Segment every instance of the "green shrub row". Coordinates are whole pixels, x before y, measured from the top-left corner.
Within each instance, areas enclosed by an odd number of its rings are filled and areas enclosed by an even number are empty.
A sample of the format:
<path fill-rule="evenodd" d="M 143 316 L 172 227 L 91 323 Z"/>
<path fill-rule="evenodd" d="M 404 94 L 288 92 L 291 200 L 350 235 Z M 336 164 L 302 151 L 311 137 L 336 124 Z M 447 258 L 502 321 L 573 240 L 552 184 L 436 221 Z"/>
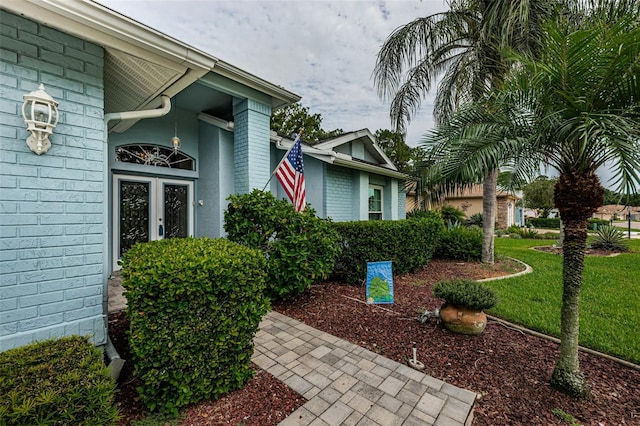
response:
<path fill-rule="evenodd" d="M 538 228 L 555 229 L 560 229 L 560 218 L 530 218 L 526 220 L 527 226 Z"/>
<path fill-rule="evenodd" d="M 105 366 L 102 352 L 85 338 L 78 336 L 72 336 L 59 339 L 38 342 L 0 353 L 0 425 L 113 425 L 118 419 L 118 412 L 113 404 L 115 385 Z"/>
<path fill-rule="evenodd" d="M 225 213 L 225 229 L 230 240 L 262 251 L 267 259 L 267 295 L 272 298 L 281 299 L 301 293 L 317 281 L 327 278 L 333 269 L 339 252 L 338 235 L 331 225 L 331 221 L 318 218 L 309 206 L 299 214 L 288 201 L 276 199 L 271 193 L 255 190 L 249 194 L 233 195 L 229 198 L 230 203 Z"/>
<path fill-rule="evenodd" d="M 526 220 L 527 226 L 531 226 L 537 228 L 556 229 L 560 228 L 561 218 L 531 218 Z M 589 222 L 589 229 L 595 230 L 601 226 L 607 226 L 611 223 L 607 220 L 595 218 L 590 218 L 588 222 Z"/>
<path fill-rule="evenodd" d="M 435 214 L 428 217 L 421 216 L 421 218 L 395 221 L 363 221 L 334 223 L 333 227 L 338 231 L 342 251 L 336 263 L 334 274 L 336 278 L 343 279 L 349 283 L 364 282 L 366 275 L 367 262 L 384 261 L 392 260 L 394 274 L 400 274 L 414 271 L 428 263 L 437 247 L 438 239 L 444 228 L 442 220 Z"/>
<path fill-rule="evenodd" d="M 223 239 L 189 238 L 161 240 L 136 245 L 123 255 L 122 266 L 123 285 L 127 299 L 127 315 L 130 320 L 129 340 L 135 373 L 142 383 L 138 390 L 139 396 L 150 410 L 177 414 L 178 408 L 206 399 L 215 399 L 224 394 L 242 387 L 252 376 L 250 365 L 253 347 L 252 341 L 262 317 L 268 311 L 269 303 L 265 294 L 266 262 L 263 253 Z"/>
<path fill-rule="evenodd" d="M 482 247 L 482 230 L 477 228 L 467 228 L 459 226 L 447 229 L 442 231 L 439 240 L 434 256 L 447 259 L 453 259 L 469 261 L 477 261 L 481 259 Z"/>

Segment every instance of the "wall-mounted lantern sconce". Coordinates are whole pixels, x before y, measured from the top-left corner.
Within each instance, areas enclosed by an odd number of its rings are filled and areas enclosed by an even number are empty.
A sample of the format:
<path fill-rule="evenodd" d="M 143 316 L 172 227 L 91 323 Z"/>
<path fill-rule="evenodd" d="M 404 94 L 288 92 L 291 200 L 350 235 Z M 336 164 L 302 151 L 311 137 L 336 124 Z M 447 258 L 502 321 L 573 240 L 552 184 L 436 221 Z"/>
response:
<path fill-rule="evenodd" d="M 40 155 L 47 152 L 52 145 L 48 138 L 52 133 L 58 122 L 58 103 L 49 95 L 45 92 L 44 85 L 40 84 L 39 89 L 23 96 L 24 100 L 22 111 L 24 120 L 27 125 L 27 130 L 31 133 L 26 142 L 30 149 L 37 154 Z"/>

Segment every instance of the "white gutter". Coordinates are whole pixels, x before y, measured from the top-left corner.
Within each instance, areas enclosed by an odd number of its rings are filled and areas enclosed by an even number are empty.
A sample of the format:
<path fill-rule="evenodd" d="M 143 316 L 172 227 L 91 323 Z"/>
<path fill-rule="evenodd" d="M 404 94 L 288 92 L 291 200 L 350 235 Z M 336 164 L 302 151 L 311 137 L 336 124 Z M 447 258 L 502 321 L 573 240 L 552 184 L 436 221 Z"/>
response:
<path fill-rule="evenodd" d="M 344 154 L 336 153 L 338 154 L 335 160 L 334 164 L 339 165 L 353 169 L 365 171 L 375 173 L 381 175 L 399 179 L 408 179 L 408 176 L 406 174 L 380 166 L 372 164 L 357 161 L 353 160 L 350 156 L 344 156 Z"/>
<path fill-rule="evenodd" d="M 156 118 L 164 116 L 170 112 L 171 108 L 171 102 L 169 97 L 165 95 L 161 95 L 162 104 L 161 108 L 141 111 L 132 111 L 112 113 L 105 114 L 104 119 L 106 125 L 113 120 L 137 120 L 149 118 Z"/>
<path fill-rule="evenodd" d="M 196 118 L 206 123 L 223 129 L 229 131 L 234 131 L 234 121 L 228 121 L 203 113 L 199 113 Z"/>
<path fill-rule="evenodd" d="M 303 153 L 317 159 L 328 163 L 333 164 L 336 157 L 336 152 L 329 150 L 321 150 L 314 147 L 305 145 L 301 145 Z M 285 138 L 272 134 L 270 138 L 271 142 L 275 143 L 277 149 L 288 151 L 291 146 L 293 145 L 293 141 L 284 142 Z"/>
<path fill-rule="evenodd" d="M 107 331 L 107 341 L 105 349 L 105 353 L 109 362 L 108 367 L 111 377 L 117 381 L 118 377 L 125 362 L 118 353 L 112 343 L 108 331 L 108 302 L 109 280 L 105 279 L 106 271 L 111 269 L 108 266 L 109 260 L 109 256 L 105 256 L 103 278 L 104 283 L 103 288 L 103 313 L 106 323 L 105 327 Z M 161 95 L 162 104 L 161 108 L 141 111 L 130 111 L 105 114 L 104 119 L 105 149 L 105 158 L 108 158 L 107 152 L 108 146 L 107 142 L 108 136 L 108 122 L 115 120 L 138 120 L 148 118 L 156 118 L 164 116 L 170 112 L 171 108 L 171 101 L 169 96 Z M 104 171 L 105 188 L 107 187 L 108 173 L 108 161 L 104 161 Z M 103 230 L 103 235 L 109 235 L 109 219 L 104 221 Z M 109 214 L 108 203 L 105 203 L 104 218 L 110 218 Z M 108 253 L 108 241 L 106 238 L 103 245 L 104 253 Z"/>

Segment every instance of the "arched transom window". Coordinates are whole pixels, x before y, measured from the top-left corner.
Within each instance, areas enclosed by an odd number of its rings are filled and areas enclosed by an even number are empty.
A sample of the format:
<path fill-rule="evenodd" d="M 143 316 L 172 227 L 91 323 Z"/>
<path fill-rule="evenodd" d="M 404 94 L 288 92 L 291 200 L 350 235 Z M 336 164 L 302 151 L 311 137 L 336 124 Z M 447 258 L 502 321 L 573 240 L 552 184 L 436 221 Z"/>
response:
<path fill-rule="evenodd" d="M 179 151 L 175 151 L 171 148 L 161 146 L 144 144 L 133 144 L 116 147 L 116 161 L 120 162 L 127 163 L 186 170 L 195 170 L 195 160 L 191 157 Z"/>

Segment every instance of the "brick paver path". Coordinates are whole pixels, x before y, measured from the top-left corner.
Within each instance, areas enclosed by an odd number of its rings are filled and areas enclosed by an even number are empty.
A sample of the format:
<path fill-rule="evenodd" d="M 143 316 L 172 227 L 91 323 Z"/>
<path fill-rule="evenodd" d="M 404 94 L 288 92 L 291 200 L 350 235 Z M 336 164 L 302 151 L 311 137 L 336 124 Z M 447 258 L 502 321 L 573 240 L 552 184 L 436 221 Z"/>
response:
<path fill-rule="evenodd" d="M 309 401 L 281 422 L 282 426 L 370 425 L 374 426 L 411 425 L 471 425 L 473 405 L 477 394 L 449 384 L 351 343 L 313 328 L 289 317 L 273 311 L 265 316 L 256 335 L 253 362 L 279 379 Z"/>

